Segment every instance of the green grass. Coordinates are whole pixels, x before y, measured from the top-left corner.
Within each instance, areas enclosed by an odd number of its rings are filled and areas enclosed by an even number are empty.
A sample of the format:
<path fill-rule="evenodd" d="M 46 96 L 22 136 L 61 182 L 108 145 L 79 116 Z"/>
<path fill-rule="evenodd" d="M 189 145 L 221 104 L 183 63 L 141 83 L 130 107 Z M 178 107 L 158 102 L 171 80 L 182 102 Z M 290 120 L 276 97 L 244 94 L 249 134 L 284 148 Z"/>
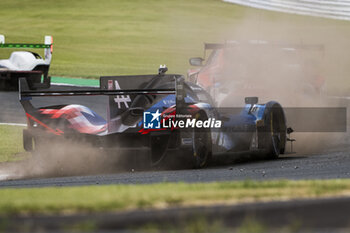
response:
<path fill-rule="evenodd" d="M 150 0 L 146 1 L 138 0 L 131 1 L 125 0 L 82 0 L 78 1 L 62 0 L 1 0 L 0 5 L 0 16 L 1 28 L 0 33 L 6 35 L 6 42 L 43 42 L 43 35 L 52 35 L 54 39 L 54 53 L 50 72 L 51 76 L 79 77 L 89 77 L 96 78 L 103 75 L 117 75 L 155 73 L 160 64 L 167 64 L 171 73 L 185 74 L 189 68 L 188 59 L 195 56 L 203 56 L 203 42 L 221 42 L 234 39 L 243 40 L 260 39 L 281 42 L 322 44 L 326 45 L 326 52 L 320 57 L 323 61 L 322 72 L 327 79 L 327 90 L 331 95 L 350 92 L 348 77 L 350 70 L 347 62 L 350 58 L 350 54 L 346 52 L 350 47 L 348 41 L 350 34 L 349 22 L 333 20 L 259 10 L 222 2 L 221 0 Z M 0 53 L 0 58 L 7 58 L 12 50 L 2 49 Z"/>
<path fill-rule="evenodd" d="M 116 211 L 136 209 L 155 208 L 163 208 L 181 206 L 208 205 L 219 204 L 230 204 L 256 201 L 279 200 L 284 200 L 300 198 L 308 198 L 343 195 L 349 195 L 350 187 L 350 180 L 328 180 L 306 181 L 250 181 L 228 182 L 202 183 L 189 184 L 187 183 L 164 183 L 145 185 L 120 185 L 98 186 L 70 187 L 58 188 L 60 187 L 21 189 L 0 189 L 0 215 L 25 214 L 58 214 L 83 213 L 107 211 Z"/>
<path fill-rule="evenodd" d="M 15 126 L 8 126 L 0 125 L 0 162 L 7 162 L 20 160 L 27 156 L 27 153 L 25 153 L 23 148 L 22 141 L 22 131 L 23 127 Z"/>
<path fill-rule="evenodd" d="M 71 76 L 98 77 L 102 75 L 155 73 L 160 64 L 166 63 L 172 72 L 180 72 L 184 73 L 190 56 L 202 54 L 202 49 L 204 38 L 214 41 L 218 39 L 216 35 L 218 31 L 217 24 L 225 25 L 235 24 L 244 12 L 244 8 L 229 4 L 222 3 L 218 0 L 171 1 L 163 0 L 136 1 L 120 0 L 101 0 L 97 2 L 93 0 L 72 1 L 66 0 L 33 1 L 25 0 L 4 0 L 0 2 L 1 33 L 5 34 L 7 42 L 16 41 L 35 42 L 42 41 L 44 35 L 52 35 L 54 39 L 54 53 L 51 71 L 51 75 L 64 76 Z"/>
<path fill-rule="evenodd" d="M 313 39 L 315 43 L 325 43 L 331 41 L 326 36 L 339 37 L 339 32 L 347 32 L 343 36 L 349 35 L 349 24 L 345 22 L 302 16 L 291 15 L 253 9 L 225 3 L 220 0 L 179 0 L 175 1 L 165 0 L 132 1 L 124 0 L 82 0 L 78 1 L 62 0 L 58 1 L 54 0 L 43 1 L 37 0 L 1 0 L 0 5 L 1 33 L 6 35 L 6 42 L 41 42 L 44 35 L 52 35 L 54 39 L 54 54 L 50 73 L 54 76 L 87 77 L 97 77 L 104 75 L 156 73 L 159 64 L 168 64 L 169 72 L 185 74 L 189 66 L 188 61 L 189 57 L 203 56 L 203 42 L 220 42 L 231 39 L 271 39 L 277 41 L 291 40 L 295 42 L 306 43 Z M 4 48 L 0 53 L 0 58 L 5 58 L 10 54 L 10 50 Z M 346 62 L 347 53 L 343 53 L 344 58 L 337 62 Z M 340 54 L 331 54 L 330 59 L 338 58 Z M 333 72 L 332 79 L 339 75 Z M 343 44 L 333 42 L 332 45 Z M 345 48 L 341 46 L 340 52 Z"/>

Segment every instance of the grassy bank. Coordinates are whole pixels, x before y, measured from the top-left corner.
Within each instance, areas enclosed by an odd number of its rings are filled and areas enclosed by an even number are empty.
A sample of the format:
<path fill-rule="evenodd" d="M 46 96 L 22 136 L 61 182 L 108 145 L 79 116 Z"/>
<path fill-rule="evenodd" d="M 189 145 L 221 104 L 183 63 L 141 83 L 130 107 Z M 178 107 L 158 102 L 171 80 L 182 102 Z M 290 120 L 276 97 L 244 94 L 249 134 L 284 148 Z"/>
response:
<path fill-rule="evenodd" d="M 23 214 L 35 214 L 39 213 L 48 214 L 65 214 L 81 212 L 118 211 L 131 209 L 152 208 L 163 208 L 179 206 L 207 205 L 220 204 L 230 204 L 255 201 L 282 200 L 301 198 L 308 198 L 344 195 L 349 195 L 350 187 L 350 180 L 285 181 L 265 181 L 261 182 L 255 181 L 223 182 L 190 184 L 184 183 L 165 183 L 145 185 L 121 185 L 99 186 L 52 188 L 10 189 L 0 189 L 0 215 Z"/>
<path fill-rule="evenodd" d="M 6 41 L 22 41 L 33 42 L 42 41 L 44 35 L 52 35 L 54 39 L 54 54 L 51 70 L 51 74 L 55 76 L 96 77 L 102 75 L 156 73 L 160 64 L 167 64 L 172 72 L 183 72 L 187 69 L 189 56 L 202 54 L 203 40 L 216 40 L 220 31 L 217 25 L 233 25 L 237 23 L 237 19 L 241 19 L 245 8 L 223 3 L 218 0 L 170 1 L 164 0 L 136 1 L 120 0 L 116 1 L 108 0 L 102 0 L 97 2 L 93 0 L 72 1 L 66 0 L 56 1 L 3 0 L 0 4 L 0 12 L 2 24 L 1 33 L 6 35 Z M 0 57 L 8 56 L 1 50 Z"/>
<path fill-rule="evenodd" d="M 17 126 L 12 126 L 0 125 L 0 162 L 7 162 L 20 160 L 27 156 L 27 153 L 25 153 L 23 148 L 22 141 L 22 131 L 23 127 Z"/>
<path fill-rule="evenodd" d="M 54 76 L 83 77 L 97 77 L 104 75 L 155 73 L 160 64 L 168 64 L 169 72 L 185 74 L 189 67 L 188 57 L 203 56 L 203 42 L 221 42 L 234 39 L 243 40 L 259 39 L 297 43 L 303 43 L 326 44 L 326 51 L 323 56 L 326 57 L 327 71 L 325 76 L 331 81 L 328 86 L 334 89 L 342 81 L 347 82 L 347 75 L 348 71 L 347 61 L 350 55 L 346 52 L 349 45 L 347 38 L 350 33 L 350 28 L 348 22 L 285 14 L 242 7 L 237 5 L 225 3 L 220 0 L 184 0 L 172 1 L 164 0 L 134 1 L 120 0 L 116 1 L 108 0 L 101 0 L 97 2 L 93 0 L 70 1 L 66 0 L 57 1 L 53 0 L 44 1 L 36 0 L 1 0 L 0 5 L 0 15 L 2 24 L 1 33 L 6 35 L 6 41 L 33 42 L 43 41 L 43 35 L 52 35 L 54 39 L 54 54 L 50 73 Z M 5 58 L 10 54 L 10 50 L 2 49 L 0 53 L 0 58 Z"/>

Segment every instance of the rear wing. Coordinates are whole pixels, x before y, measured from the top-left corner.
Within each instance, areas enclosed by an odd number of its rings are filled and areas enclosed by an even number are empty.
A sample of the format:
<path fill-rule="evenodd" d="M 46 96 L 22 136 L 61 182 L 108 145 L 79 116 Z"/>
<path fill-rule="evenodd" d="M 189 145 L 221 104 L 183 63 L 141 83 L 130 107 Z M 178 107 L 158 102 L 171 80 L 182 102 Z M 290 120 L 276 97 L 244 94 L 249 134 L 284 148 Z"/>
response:
<path fill-rule="evenodd" d="M 204 45 L 204 49 L 207 50 L 211 50 L 227 48 L 241 47 L 248 46 L 256 46 L 276 48 L 280 48 L 284 50 L 312 50 L 319 51 L 323 52 L 325 48 L 324 49 L 324 45 L 320 44 L 304 44 L 302 43 L 298 44 L 278 43 L 271 43 L 266 41 L 258 40 L 251 40 L 251 41 L 244 43 L 243 43 L 236 41 L 229 41 L 225 43 L 205 43 Z"/>
<path fill-rule="evenodd" d="M 26 100 L 30 99 L 34 97 L 48 97 L 71 96 L 87 96 L 92 95 L 90 96 L 99 95 L 118 95 L 135 94 L 139 95 L 148 94 L 152 95 L 163 94 L 178 94 L 181 86 L 182 89 L 183 75 L 173 75 L 175 82 L 176 86 L 173 88 L 149 89 L 106 89 L 100 86 L 100 89 L 95 89 L 73 90 L 36 90 L 30 86 L 26 78 L 19 78 L 19 101 Z M 137 76 L 113 76 L 109 77 L 102 77 L 99 79 L 107 78 L 111 78 L 128 77 L 132 78 Z M 141 77 L 146 77 L 144 76 L 138 76 Z M 170 74 L 166 76 L 171 76 Z M 151 77 L 156 77 L 155 75 Z"/>
<path fill-rule="evenodd" d="M 224 42 L 226 43 L 204 43 L 204 50 L 203 57 L 194 57 L 189 59 L 189 63 L 193 66 L 203 66 L 203 62 L 207 57 L 206 51 L 209 50 L 232 49 L 230 48 L 240 48 L 244 47 L 249 48 L 259 48 L 276 49 L 280 49 L 285 52 L 304 51 L 314 51 L 322 53 L 323 57 L 325 49 L 323 44 L 305 44 L 301 43 L 299 44 L 277 43 L 271 43 L 267 41 L 259 40 L 251 40 L 247 42 L 229 41 Z"/>
<path fill-rule="evenodd" d="M 287 43 L 271 42 L 260 40 L 251 40 L 247 42 L 232 41 L 228 41 L 224 43 L 204 43 L 204 53 L 203 57 L 205 60 L 206 56 L 206 50 L 215 50 L 229 48 L 249 47 L 253 47 L 255 46 L 258 48 L 269 48 L 280 49 L 282 50 L 291 52 L 299 50 L 300 51 L 316 51 L 321 53 L 324 54 L 325 49 L 324 45 L 320 44 L 311 44 L 297 43 L 291 44 Z"/>
<path fill-rule="evenodd" d="M 114 131 L 119 131 L 115 128 L 121 124 L 128 126 L 134 125 L 142 116 L 143 112 L 155 106 L 160 102 L 167 98 L 169 105 L 184 106 L 184 77 L 181 75 L 171 75 L 160 74 L 156 75 L 124 76 L 108 76 L 100 78 L 100 89 L 59 90 L 34 90 L 28 83 L 27 79 L 23 78 L 19 78 L 19 99 L 26 113 L 35 114 L 38 110 L 30 102 L 32 98 L 39 97 L 51 97 L 74 96 L 93 96 L 102 95 L 109 96 L 109 103 L 106 109 L 107 111 L 108 122 L 109 132 Z M 157 109 L 163 106 L 158 104 Z"/>
<path fill-rule="evenodd" d="M 48 64 L 52 63 L 51 62 L 53 49 L 53 37 L 51 36 L 45 36 L 44 39 L 44 44 L 36 43 L 5 43 L 5 37 L 4 35 L 0 35 L 0 48 L 4 48 L 17 49 L 21 48 L 30 49 L 44 49 L 45 62 Z"/>

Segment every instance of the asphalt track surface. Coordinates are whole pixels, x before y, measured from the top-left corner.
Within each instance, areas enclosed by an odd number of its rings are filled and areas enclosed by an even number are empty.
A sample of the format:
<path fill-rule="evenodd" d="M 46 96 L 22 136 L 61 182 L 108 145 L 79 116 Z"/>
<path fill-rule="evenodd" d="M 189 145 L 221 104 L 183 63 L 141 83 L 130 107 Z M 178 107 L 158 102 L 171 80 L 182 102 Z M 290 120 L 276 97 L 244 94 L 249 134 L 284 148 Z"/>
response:
<path fill-rule="evenodd" d="M 171 170 L 141 170 L 131 167 L 122 170 L 106 171 L 102 169 L 92 172 L 90 172 L 88 168 L 80 173 L 74 173 L 59 174 L 59 176 L 42 174 L 40 175 L 21 176 L 15 172 L 11 174 L 5 172 L 10 168 L 16 166 L 16 163 L 6 163 L 0 164 L 0 187 L 29 187 L 62 186 L 97 185 L 108 184 L 133 184 L 163 182 L 209 182 L 220 181 L 243 180 L 249 179 L 254 180 L 287 179 L 321 179 L 350 178 L 350 157 L 348 152 L 350 148 L 345 141 L 342 146 L 330 148 L 325 151 L 315 153 L 283 155 L 279 159 L 267 161 L 257 160 L 244 160 L 225 162 L 220 161 L 207 168 L 198 170 L 191 169 Z M 106 118 L 106 112 L 107 98 L 102 96 L 95 96 L 91 97 L 64 97 L 60 98 L 48 97 L 37 98 L 33 103 L 37 106 L 42 106 L 67 103 L 77 103 L 88 106 L 102 116 Z M 0 114 L 0 123 L 25 123 L 26 121 L 24 112 L 18 100 L 18 92 L 0 92 L 0 100 L 2 107 Z"/>

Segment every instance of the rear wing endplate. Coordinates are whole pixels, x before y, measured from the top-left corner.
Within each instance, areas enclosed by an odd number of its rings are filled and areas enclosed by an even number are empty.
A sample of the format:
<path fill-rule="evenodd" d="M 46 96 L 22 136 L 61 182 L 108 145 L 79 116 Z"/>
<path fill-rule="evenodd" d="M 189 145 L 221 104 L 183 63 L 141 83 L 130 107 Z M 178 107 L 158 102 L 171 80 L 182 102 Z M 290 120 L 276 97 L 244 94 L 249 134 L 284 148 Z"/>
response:
<path fill-rule="evenodd" d="M 253 40 L 246 43 L 242 43 L 235 41 L 229 41 L 225 43 L 205 43 L 204 45 L 204 49 L 207 50 L 213 50 L 227 48 L 231 48 L 243 46 L 255 46 L 272 47 L 284 49 L 294 49 L 309 50 L 313 50 L 324 51 L 324 45 L 320 44 L 304 44 L 302 43 L 298 44 L 278 43 L 270 43 L 266 41 L 257 40 Z"/>

